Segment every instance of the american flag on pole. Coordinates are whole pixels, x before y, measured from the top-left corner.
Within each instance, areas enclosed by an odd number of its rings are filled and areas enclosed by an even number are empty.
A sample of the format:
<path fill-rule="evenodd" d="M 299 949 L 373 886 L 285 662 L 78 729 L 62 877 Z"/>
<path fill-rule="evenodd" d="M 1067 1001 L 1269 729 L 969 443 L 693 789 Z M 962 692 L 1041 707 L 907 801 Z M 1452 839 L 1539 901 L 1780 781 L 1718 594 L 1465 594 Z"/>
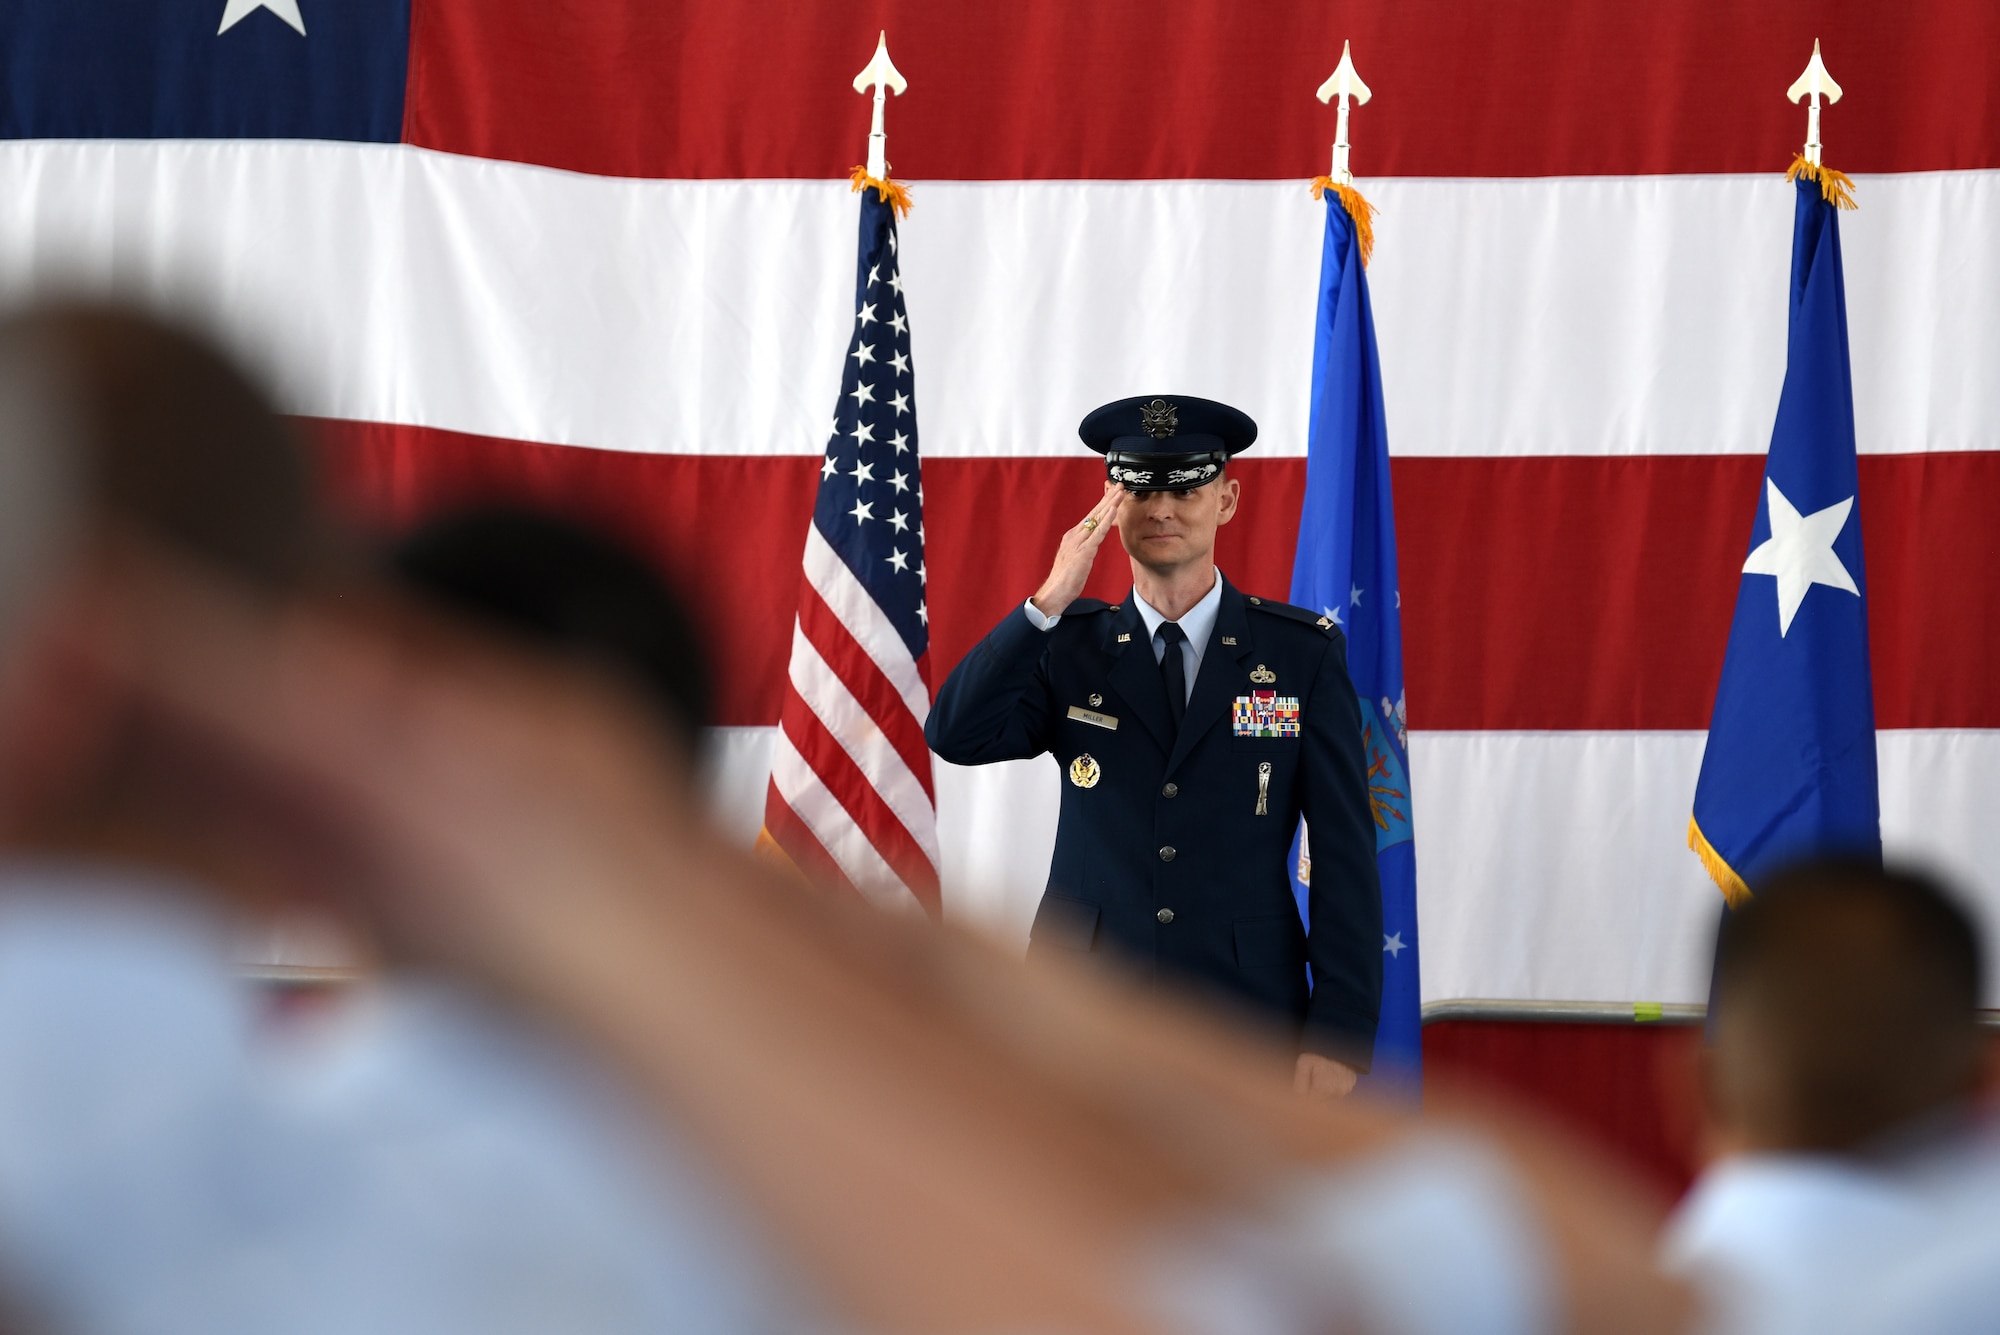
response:
<path fill-rule="evenodd" d="M 888 190 L 869 184 L 862 189 L 855 318 L 806 541 L 788 674 L 759 844 L 823 882 L 850 887 L 878 906 L 941 912 L 933 774 L 922 727 L 930 705 L 923 501 L 908 323 L 898 262 L 896 202 Z"/>

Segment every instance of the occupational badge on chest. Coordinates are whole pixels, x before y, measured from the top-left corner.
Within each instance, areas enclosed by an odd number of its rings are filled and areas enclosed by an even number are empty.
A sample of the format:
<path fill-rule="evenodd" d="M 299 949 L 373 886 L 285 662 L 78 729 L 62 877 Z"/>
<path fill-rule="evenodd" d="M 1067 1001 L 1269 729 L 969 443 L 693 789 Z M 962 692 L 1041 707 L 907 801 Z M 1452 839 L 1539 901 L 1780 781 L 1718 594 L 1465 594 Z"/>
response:
<path fill-rule="evenodd" d="M 1097 761 L 1087 753 L 1077 755 L 1069 767 L 1069 779 L 1077 787 L 1087 789 L 1095 787 L 1100 780 L 1101 770 Z"/>
<path fill-rule="evenodd" d="M 1246 737 L 1297 738 L 1300 734 L 1300 705 L 1297 697 L 1280 697 L 1273 691 L 1253 691 L 1250 695 L 1236 697 L 1233 708 L 1233 731 L 1235 736 Z"/>

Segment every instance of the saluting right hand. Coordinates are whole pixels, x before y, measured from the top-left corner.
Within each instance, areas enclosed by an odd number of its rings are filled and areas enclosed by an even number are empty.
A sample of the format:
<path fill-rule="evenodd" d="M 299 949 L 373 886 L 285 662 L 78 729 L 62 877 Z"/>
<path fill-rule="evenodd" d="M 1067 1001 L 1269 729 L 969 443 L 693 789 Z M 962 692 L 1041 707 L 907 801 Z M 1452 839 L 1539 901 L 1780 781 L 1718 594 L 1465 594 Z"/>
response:
<path fill-rule="evenodd" d="M 1065 531 L 1049 574 L 1031 600 L 1044 617 L 1060 615 L 1083 591 L 1099 548 L 1115 524 L 1127 494 L 1122 486 L 1106 481 L 1104 496 L 1085 518 Z"/>

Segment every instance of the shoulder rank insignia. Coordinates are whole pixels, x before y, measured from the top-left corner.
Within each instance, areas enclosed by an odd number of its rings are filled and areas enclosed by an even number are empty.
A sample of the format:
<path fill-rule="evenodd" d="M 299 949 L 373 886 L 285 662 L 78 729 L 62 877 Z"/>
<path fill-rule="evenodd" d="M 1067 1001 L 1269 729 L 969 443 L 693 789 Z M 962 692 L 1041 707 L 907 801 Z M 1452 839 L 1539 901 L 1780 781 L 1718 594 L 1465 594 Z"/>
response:
<path fill-rule="evenodd" d="M 1095 787 L 1100 780 L 1101 772 L 1099 765 L 1089 753 L 1081 753 L 1073 760 L 1068 771 L 1070 782 L 1080 788 L 1087 789 Z"/>
<path fill-rule="evenodd" d="M 1317 626 L 1323 630 L 1332 628 L 1335 623 L 1326 616 L 1321 616 L 1317 622 Z"/>
<path fill-rule="evenodd" d="M 1260 663 L 1249 675 L 1252 682 L 1259 685 L 1270 685 L 1275 683 L 1277 679 L 1276 674 L 1267 668 L 1264 664 Z"/>

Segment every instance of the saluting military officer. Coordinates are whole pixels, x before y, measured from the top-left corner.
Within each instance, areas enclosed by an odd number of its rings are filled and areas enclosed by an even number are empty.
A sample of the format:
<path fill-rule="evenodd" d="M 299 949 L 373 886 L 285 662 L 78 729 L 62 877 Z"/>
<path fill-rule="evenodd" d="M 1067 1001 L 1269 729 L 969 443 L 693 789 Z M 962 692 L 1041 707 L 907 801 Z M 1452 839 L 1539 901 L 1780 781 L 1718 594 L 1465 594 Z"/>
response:
<path fill-rule="evenodd" d="M 1082 421 L 1080 437 L 1108 461 L 1103 499 L 1063 537 L 1047 580 L 960 662 L 939 693 L 925 729 L 931 749 L 949 762 L 974 765 L 1053 752 L 1064 775 L 1059 829 L 1047 888 L 1032 925 L 1030 952 L 1114 952 L 1145 975 L 1215 987 L 1263 1009 L 1299 1036 L 1298 1087 L 1321 1098 L 1344 1094 L 1371 1062 L 1381 987 L 1379 891 L 1359 713 L 1339 628 L 1318 613 L 1238 592 L 1214 566 L 1215 533 L 1237 513 L 1240 481 L 1226 472 L 1229 458 L 1254 443 L 1256 424 L 1231 406 L 1186 396 L 1141 396 L 1104 405 Z M 1131 561 L 1132 592 L 1111 605 L 1080 596 L 1100 545 L 1115 528 Z M 1303 814 L 1312 850 L 1308 931 L 1301 925 L 1289 873 L 1289 849 Z"/>

